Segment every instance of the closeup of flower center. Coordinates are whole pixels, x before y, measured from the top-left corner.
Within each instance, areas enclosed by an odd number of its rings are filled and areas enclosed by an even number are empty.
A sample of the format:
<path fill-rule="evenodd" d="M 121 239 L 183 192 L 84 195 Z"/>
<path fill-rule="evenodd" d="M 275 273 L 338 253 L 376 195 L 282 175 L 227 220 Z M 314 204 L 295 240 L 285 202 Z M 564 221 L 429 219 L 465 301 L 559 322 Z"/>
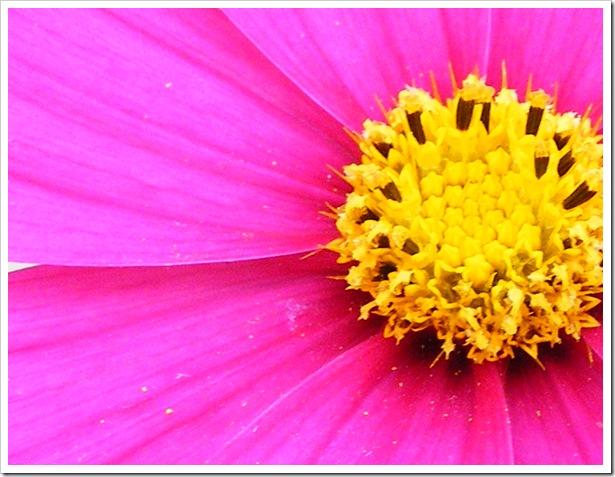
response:
<path fill-rule="evenodd" d="M 582 329 L 600 326 L 588 311 L 601 302 L 594 296 L 602 291 L 603 151 L 597 124 L 592 127 L 588 114 L 557 113 L 556 100 L 541 90 L 532 91 L 530 79 L 523 103 L 518 98 L 516 91 L 507 87 L 505 70 L 499 93 L 474 74 L 469 75 L 459 89 L 453 77 L 454 98 L 442 102 L 433 81 L 433 94 L 410 86 L 399 93 L 395 108 L 385 113 L 386 122 L 365 121 L 363 134 L 350 133 L 362 152 L 361 162 L 344 167 L 343 178 L 353 187 L 344 204 L 332 212 L 340 236 L 325 247 L 339 254 L 338 262 L 351 264 L 345 279 L 349 288 L 369 293 L 373 299 L 361 307 L 360 318 L 367 319 L 371 313 L 387 317 L 384 335 L 400 341 L 408 332 L 434 328 L 446 358 L 458 345 L 466 349 L 468 358 L 479 363 L 513 356 L 518 347 L 538 361 L 539 343 L 557 344 L 565 333 L 578 340 Z"/>

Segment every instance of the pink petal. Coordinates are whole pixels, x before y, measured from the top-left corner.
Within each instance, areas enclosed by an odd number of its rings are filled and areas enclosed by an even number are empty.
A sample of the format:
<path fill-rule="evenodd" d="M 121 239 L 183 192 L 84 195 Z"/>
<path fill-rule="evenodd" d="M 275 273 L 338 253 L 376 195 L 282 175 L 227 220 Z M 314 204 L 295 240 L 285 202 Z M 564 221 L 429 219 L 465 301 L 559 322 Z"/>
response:
<path fill-rule="evenodd" d="M 286 75 L 303 88 L 310 97 L 351 129 L 360 130 L 363 121 L 368 117 L 381 117 L 374 96 L 381 98 L 386 104 L 406 85 L 415 80 L 418 87 L 429 87 L 429 73 L 432 69 L 442 85 L 443 92 L 449 91 L 448 74 L 449 47 L 457 48 L 447 42 L 456 36 L 448 37 L 444 27 L 446 21 L 437 9 L 280 9 L 260 10 L 230 9 L 224 11 L 232 20 Z M 476 42 L 468 42 L 468 49 L 476 46 Z M 465 67 L 467 63 L 464 58 L 459 67 Z"/>
<path fill-rule="evenodd" d="M 501 383 L 496 366 L 471 366 L 465 361 L 440 362 L 432 369 L 428 368 L 436 353 L 431 343 L 423 350 L 418 339 L 399 346 L 379 336 L 367 338 L 377 330 L 378 322 L 356 322 L 357 299 L 342 290 L 343 284 L 324 278 L 340 271 L 324 254 L 303 262 L 294 257 L 227 264 L 158 268 L 86 269 L 43 267 L 12 273 L 10 277 L 10 389 L 10 463 L 236 463 L 241 462 L 284 463 L 510 463 L 511 447 Z"/>
<path fill-rule="evenodd" d="M 499 84 L 501 76 L 501 62 L 505 60 L 510 87 L 517 88 L 523 97 L 529 74 L 533 74 L 533 84 L 535 88 L 543 88 L 552 95 L 555 81 L 559 84 L 558 100 L 558 111 L 575 111 L 583 114 L 588 105 L 593 104 L 592 118 L 596 118 L 602 114 L 603 16 L 603 9 L 582 9 L 554 8 L 552 9 L 497 9 L 493 10 L 490 64 L 488 70 L 489 81 Z"/>
<path fill-rule="evenodd" d="M 339 168 L 354 159 L 356 147 L 338 124 L 266 60 L 221 13 L 211 10 L 15 10 L 10 11 L 9 134 L 9 172 L 10 260 L 51 264 L 162 264 L 213 261 L 285 254 L 311 249 L 330 240 L 334 224 L 319 214 L 327 202 L 339 202 L 341 193 L 326 164 Z"/>
<path fill-rule="evenodd" d="M 602 359 L 596 356 L 590 361 L 585 343 L 568 342 L 544 353 L 540 356 L 547 370 L 542 370 L 529 357 L 519 357 L 511 363 L 506 380 L 506 391 L 510 412 L 516 464 L 601 464 L 603 460 L 603 416 Z"/>
<path fill-rule="evenodd" d="M 408 82 L 425 88 L 429 86 L 428 73 L 433 70 L 442 96 L 450 94 L 447 65 L 450 61 L 459 80 L 477 66 L 482 75 L 486 73 L 490 82 L 499 86 L 502 60 L 506 61 L 510 85 L 520 90 L 522 97 L 529 74 L 534 73 L 534 85 L 553 91 L 554 82 L 559 81 L 558 109 L 583 111 L 589 103 L 594 103 L 594 118 L 602 112 L 602 11 L 598 9 L 575 10 L 571 9 L 413 9 L 241 10 L 234 9 L 225 11 L 233 21 L 285 74 L 303 88 L 314 100 L 351 129 L 360 129 L 362 121 L 367 117 L 378 116 L 374 94 L 387 102 Z"/>
<path fill-rule="evenodd" d="M 346 351 L 281 397 L 255 419 L 210 462 L 328 464 L 431 464 L 512 463 L 512 449 L 506 416 L 502 385 L 495 366 L 470 366 L 465 358 L 462 362 L 440 362 L 431 370 L 429 366 L 435 355 L 433 346 L 428 352 L 422 351 L 418 340 L 396 346 L 393 342 L 378 335 Z"/>
<path fill-rule="evenodd" d="M 326 254 L 302 261 L 297 256 L 222 264 L 135 268 L 81 268 L 39 267 L 10 274 L 9 404 L 10 464 L 95 463 L 204 463 L 240 433 L 253 431 L 247 428 L 263 411 L 314 373 L 375 332 L 374 323 L 356 322 L 357 298 L 343 291 L 344 283 L 326 278 L 341 271 Z"/>
<path fill-rule="evenodd" d="M 470 72 L 476 69 L 483 74 L 487 68 L 490 56 L 490 37 L 492 33 L 492 9 L 483 9 L 444 8 L 439 10 L 442 21 L 442 28 L 447 41 L 448 51 L 448 58 L 439 58 L 440 62 L 450 61 L 458 82 L 462 81 Z M 439 79 L 445 84 L 448 80 L 448 76 Z"/>

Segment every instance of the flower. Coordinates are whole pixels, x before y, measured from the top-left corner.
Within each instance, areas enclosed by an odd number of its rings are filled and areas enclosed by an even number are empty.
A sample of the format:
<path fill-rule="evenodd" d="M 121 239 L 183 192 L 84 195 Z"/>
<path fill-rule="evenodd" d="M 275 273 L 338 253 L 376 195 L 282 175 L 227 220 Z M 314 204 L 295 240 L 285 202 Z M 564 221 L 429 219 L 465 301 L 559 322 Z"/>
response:
<path fill-rule="evenodd" d="M 338 169 L 357 160 L 356 146 L 342 128 L 357 131 L 365 119 L 378 117 L 374 97 L 393 97 L 408 81 L 426 89 L 432 70 L 442 97 L 449 96 L 447 62 L 461 75 L 477 66 L 495 85 L 500 79 L 500 62 L 507 62 L 510 87 L 522 90 L 530 72 L 535 84 L 550 88 L 559 81 L 558 110 L 582 111 L 593 103 L 593 119 L 601 114 L 602 10 L 146 10 L 9 10 L 9 179 L 10 260 L 47 264 L 10 275 L 9 372 L 9 464 L 100 463 L 324 463 L 356 464 L 477 463 L 602 463 L 602 333 L 586 330 L 580 342 L 570 341 L 541 353 L 544 371 L 527 356 L 481 365 L 453 356 L 430 367 L 440 345 L 428 336 L 410 335 L 398 346 L 382 336 L 379 321 L 355 322 L 364 295 L 344 291 L 344 284 L 326 278 L 346 271 L 327 251 L 301 261 L 301 257 L 335 238 L 334 222 L 317 214 L 328 203 L 339 205 L 348 190 L 325 166 Z"/>

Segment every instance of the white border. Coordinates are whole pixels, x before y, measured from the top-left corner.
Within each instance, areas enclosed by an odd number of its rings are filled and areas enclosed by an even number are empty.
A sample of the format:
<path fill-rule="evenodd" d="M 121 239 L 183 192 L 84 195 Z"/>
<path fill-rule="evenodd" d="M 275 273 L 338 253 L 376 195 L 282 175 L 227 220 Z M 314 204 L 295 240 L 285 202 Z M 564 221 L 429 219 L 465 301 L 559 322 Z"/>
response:
<path fill-rule="evenodd" d="M 352 466 L 256 466 L 222 465 L 202 466 L 118 466 L 8 465 L 8 419 L 2 419 L 0 463 L 3 473 L 135 473 L 245 473 L 375 473 L 491 473 L 495 472 L 518 473 L 611 473 L 611 379 L 612 327 L 610 319 L 604 319 L 604 417 L 604 464 L 600 466 L 377 466 L 368 465 Z M 7 285 L 8 253 L 8 106 L 8 8 L 93 8 L 97 7 L 114 8 L 158 8 L 231 7 L 236 8 L 255 7 L 255 1 L 211 1 L 207 2 L 181 1 L 151 1 L 147 2 L 127 1 L 15 1 L 5 0 L 0 4 L 1 56 L 1 123 L 0 150 L 1 154 L 0 183 L 0 255 L 1 285 L 0 294 L 1 316 L 2 379 L 1 406 L 2 416 L 8 416 L 7 390 L 8 386 L 8 289 Z M 606 1 L 563 2 L 545 1 L 522 2 L 516 1 L 468 1 L 464 2 L 402 1 L 360 2 L 310 0 L 292 2 L 270 1 L 258 2 L 257 6 L 273 8 L 289 7 L 298 8 L 349 7 L 358 8 L 424 7 L 455 8 L 598 8 L 603 10 L 604 47 L 604 122 L 604 149 L 606 158 L 612 158 L 611 83 L 611 3 Z M 611 225 L 611 207 L 612 197 L 605 197 L 604 210 L 605 233 L 604 264 L 604 317 L 612 317 L 611 274 Z M 604 166 L 605 190 L 612 193 L 611 180 L 611 160 L 606 160 Z"/>
<path fill-rule="evenodd" d="M 612 409 L 613 405 L 612 396 L 612 352 L 613 326 L 611 318 L 613 314 L 612 301 L 612 266 L 613 262 L 612 247 L 612 208 L 613 202 L 612 173 L 613 144 L 612 101 L 612 33 L 611 13 L 612 6 L 610 2 L 603 9 L 603 130 L 604 164 L 603 168 L 604 184 L 604 230 L 603 271 L 604 275 L 603 284 L 604 291 L 603 296 L 603 404 L 603 461 L 606 472 L 613 472 L 612 465 Z"/>
<path fill-rule="evenodd" d="M 534 1 L 504 0 L 467 0 L 462 3 L 457 0 L 388 0 L 377 1 L 373 0 L 355 0 L 351 2 L 347 0 L 297 0 L 293 1 L 287 0 L 213 0 L 209 1 L 197 0 L 151 0 L 146 3 L 134 0 L 2 0 L 2 12 L 7 8 L 215 8 L 348 8 L 439 8 L 458 9 L 477 8 L 514 9 L 525 8 L 534 9 L 545 8 L 549 9 L 558 8 L 597 8 L 602 9 L 607 8 L 610 3 L 606 0 L 569 1 L 539 0 Z"/>
<path fill-rule="evenodd" d="M 0 48 L 1 67 L 0 94 L 1 119 L 0 128 L 0 260 L 0 330 L 1 370 L 2 384 L 0 389 L 1 397 L 1 416 L 8 416 L 8 269 L 8 124 L 8 18 L 6 5 L 1 3 L 0 18 L 0 31 L 1 35 Z M 0 460 L 2 471 L 6 471 L 8 459 L 8 417 L 0 422 Z"/>

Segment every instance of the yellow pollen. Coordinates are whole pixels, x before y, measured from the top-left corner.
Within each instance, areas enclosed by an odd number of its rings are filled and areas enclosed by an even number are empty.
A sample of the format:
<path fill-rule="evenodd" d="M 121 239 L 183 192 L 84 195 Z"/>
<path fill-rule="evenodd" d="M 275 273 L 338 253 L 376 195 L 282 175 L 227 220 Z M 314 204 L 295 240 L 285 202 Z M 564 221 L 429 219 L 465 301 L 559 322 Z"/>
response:
<path fill-rule="evenodd" d="M 469 358 L 478 363 L 514 356 L 515 349 L 521 349 L 538 361 L 539 343 L 559 344 L 564 333 L 578 340 L 582 329 L 600 326 L 588 311 L 600 302 L 595 296 L 602 291 L 603 177 L 603 152 L 601 140 L 586 114 L 557 113 L 544 90 L 532 91 L 530 83 L 523 102 L 518 101 L 516 92 L 504 86 L 498 93 L 472 73 L 445 103 L 418 88 L 408 87 L 400 93 L 395 107 L 386 113 L 386 122 L 365 120 L 363 134 L 352 134 L 362 153 L 360 164 L 346 165 L 343 178 L 353 187 L 344 204 L 333 211 L 340 236 L 325 247 L 339 254 L 338 262 L 351 264 L 346 277 L 348 288 L 368 292 L 372 299 L 359 310 L 361 320 L 376 314 L 387 318 L 384 335 L 400 341 L 407 333 L 432 328 L 442 342 L 442 351 L 447 357 L 458 347 L 464 348 Z"/>

